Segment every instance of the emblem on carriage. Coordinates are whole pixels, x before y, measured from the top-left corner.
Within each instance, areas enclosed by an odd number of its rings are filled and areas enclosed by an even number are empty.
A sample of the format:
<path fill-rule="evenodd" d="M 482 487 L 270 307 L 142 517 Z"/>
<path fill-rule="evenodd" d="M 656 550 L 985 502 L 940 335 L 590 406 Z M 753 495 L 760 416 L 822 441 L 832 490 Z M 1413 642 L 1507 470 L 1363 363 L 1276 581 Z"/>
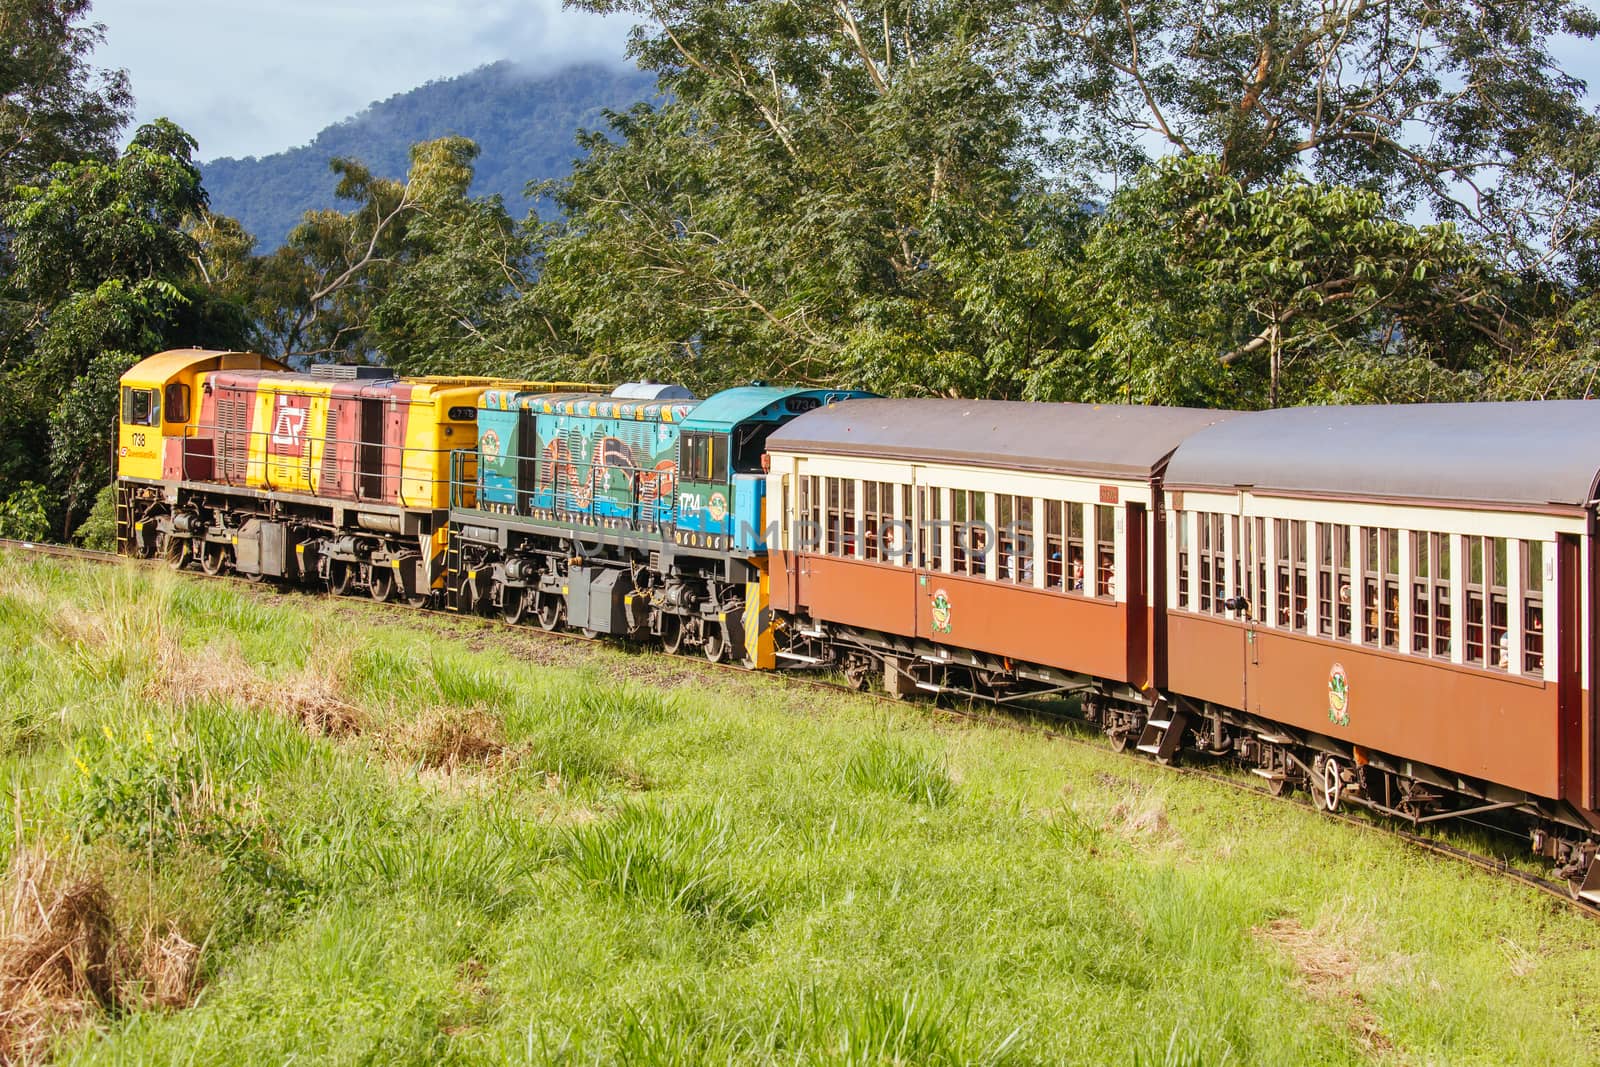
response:
<path fill-rule="evenodd" d="M 500 452 L 500 443 L 497 433 L 492 430 L 488 430 L 480 437 L 480 451 L 485 461 L 492 463 L 498 460 Z"/>
<path fill-rule="evenodd" d="M 725 495 L 720 492 L 713 492 L 710 497 L 708 503 L 708 510 L 712 521 L 721 523 L 727 514 L 727 501 Z"/>
<path fill-rule="evenodd" d="M 1350 721 L 1349 712 L 1349 685 L 1346 671 L 1342 664 L 1335 662 L 1330 671 L 1328 685 L 1328 713 L 1329 721 L 1340 726 L 1348 726 Z"/>
<path fill-rule="evenodd" d="M 937 589 L 931 602 L 931 610 L 934 632 L 945 633 L 951 633 L 951 620 L 952 608 L 951 603 L 945 590 Z"/>

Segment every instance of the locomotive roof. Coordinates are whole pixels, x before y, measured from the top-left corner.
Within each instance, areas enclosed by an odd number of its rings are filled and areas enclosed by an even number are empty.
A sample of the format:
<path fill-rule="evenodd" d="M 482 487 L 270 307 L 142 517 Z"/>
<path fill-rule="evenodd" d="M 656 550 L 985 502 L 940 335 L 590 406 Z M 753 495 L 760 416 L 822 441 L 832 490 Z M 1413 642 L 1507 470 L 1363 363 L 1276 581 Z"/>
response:
<path fill-rule="evenodd" d="M 601 418 L 632 419 L 644 421 L 681 422 L 699 403 L 692 399 L 617 399 L 605 394 L 585 393 L 527 393 L 516 397 L 516 405 L 538 413 Z"/>
<path fill-rule="evenodd" d="M 1310 494 L 1523 505 L 1585 505 L 1593 496 L 1600 460 L 1600 404 L 1580 400 L 1556 401 L 1289 408 L 1243 414 L 1187 438 L 1167 469 L 1169 487 L 1242 487 Z"/>
<path fill-rule="evenodd" d="M 750 420 L 773 420 L 793 410 L 784 403 L 792 398 L 811 398 L 814 402 L 823 404 L 864 395 L 856 391 L 751 385 L 724 389 L 701 401 L 692 414 L 692 429 L 727 432 L 740 423 Z"/>
<path fill-rule="evenodd" d="M 797 417 L 771 436 L 768 447 L 773 450 L 934 461 L 986 467 L 1147 480 L 1190 433 L 1234 416 L 1234 412 L 1186 408 L 952 399 L 861 399 L 828 406 Z"/>

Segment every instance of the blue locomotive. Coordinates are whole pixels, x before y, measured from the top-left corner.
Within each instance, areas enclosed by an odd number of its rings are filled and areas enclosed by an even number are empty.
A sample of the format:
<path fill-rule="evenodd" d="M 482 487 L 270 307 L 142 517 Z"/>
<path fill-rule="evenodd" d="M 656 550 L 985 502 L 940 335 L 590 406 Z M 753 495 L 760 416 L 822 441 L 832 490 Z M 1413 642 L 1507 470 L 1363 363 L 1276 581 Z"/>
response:
<path fill-rule="evenodd" d="M 572 626 L 592 635 L 655 636 L 669 649 L 698 648 L 711 660 L 730 658 L 770 667 L 772 650 L 767 599 L 765 443 L 771 433 L 792 418 L 826 405 L 872 394 L 856 391 L 744 386 L 699 400 L 679 385 L 628 383 L 607 394 L 489 389 L 478 400 L 478 447 L 458 454 L 453 465 L 449 588 L 457 609 L 520 621 L 531 615 L 545 629 Z"/>

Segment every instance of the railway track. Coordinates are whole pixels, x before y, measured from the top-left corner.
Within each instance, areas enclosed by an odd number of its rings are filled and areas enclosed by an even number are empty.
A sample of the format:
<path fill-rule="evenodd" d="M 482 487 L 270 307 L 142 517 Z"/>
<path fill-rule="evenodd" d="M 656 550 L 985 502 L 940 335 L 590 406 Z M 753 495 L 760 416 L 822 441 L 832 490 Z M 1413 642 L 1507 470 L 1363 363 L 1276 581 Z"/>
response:
<path fill-rule="evenodd" d="M 1316 808 L 1321 818 L 1332 819 L 1363 831 L 1391 837 L 1427 853 L 1454 860 L 1546 894 L 1578 912 L 1600 921 L 1600 908 L 1573 897 L 1567 886 L 1495 858 L 1407 828 L 1392 821 L 1347 813 L 1330 813 L 1297 793 L 1274 794 L 1253 779 L 1197 765 L 1174 763 L 1164 766 L 1171 773 L 1205 780 L 1279 804 Z M 930 702 L 918 706 L 936 715 L 973 722 L 1104 752 L 1110 747 L 1070 715 L 1035 704 L 1011 704 L 1032 718 L 1003 714 L 970 701 L 966 707 Z M 734 672 L 746 676 L 780 680 L 785 686 L 837 693 L 904 708 L 906 702 L 882 693 L 864 692 L 844 683 L 793 673 L 752 670 L 729 662 L 714 662 L 695 654 L 670 654 L 655 648 L 654 653 L 704 670 Z M 575 632 L 509 624 L 494 618 L 467 616 L 438 607 L 418 609 L 396 604 L 365 602 L 378 613 L 413 618 L 419 611 L 475 629 L 513 629 L 521 636 L 534 639 L 602 644 L 607 640 Z M 48 543 L 0 538 L 0 548 L 39 556 L 102 563 L 121 563 L 157 567 L 165 566 L 157 561 L 136 562 L 111 552 Z M 263 589 L 261 583 L 226 574 L 224 578 L 251 589 Z"/>

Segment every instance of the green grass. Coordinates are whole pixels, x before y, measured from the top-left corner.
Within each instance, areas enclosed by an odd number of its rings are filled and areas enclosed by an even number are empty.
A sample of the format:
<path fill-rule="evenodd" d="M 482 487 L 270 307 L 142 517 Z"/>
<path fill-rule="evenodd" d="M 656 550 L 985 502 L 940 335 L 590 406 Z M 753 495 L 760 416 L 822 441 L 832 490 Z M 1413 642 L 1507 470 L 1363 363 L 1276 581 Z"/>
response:
<path fill-rule="evenodd" d="M 15 829 L 0 836 L 0 865 L 43 852 L 103 880 L 125 937 L 174 923 L 201 951 L 198 998 L 187 1007 L 92 1010 L 87 1025 L 61 1027 L 49 1051 L 58 1062 L 1009 1064 L 1595 1063 L 1600 1033 L 1600 927 L 1541 896 L 1319 816 L 1091 747 L 679 663 L 441 620 L 133 568 L 79 566 L 0 555 L 0 778 Z"/>

